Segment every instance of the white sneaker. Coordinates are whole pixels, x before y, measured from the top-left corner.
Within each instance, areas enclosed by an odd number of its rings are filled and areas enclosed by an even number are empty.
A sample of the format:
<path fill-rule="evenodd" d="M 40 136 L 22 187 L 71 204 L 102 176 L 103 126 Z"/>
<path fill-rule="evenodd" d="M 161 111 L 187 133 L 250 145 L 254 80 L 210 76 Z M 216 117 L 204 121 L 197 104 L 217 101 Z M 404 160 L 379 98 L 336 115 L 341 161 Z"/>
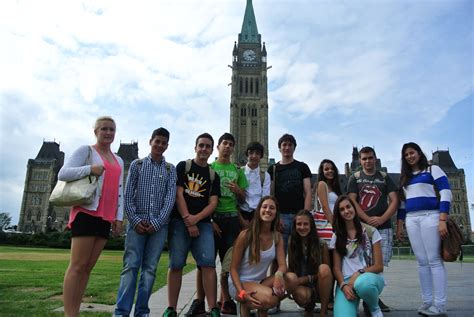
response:
<path fill-rule="evenodd" d="M 377 311 L 371 312 L 371 316 L 374 317 L 383 317 L 383 314 L 380 308 Z"/>
<path fill-rule="evenodd" d="M 417 310 L 418 314 L 422 314 L 423 312 L 424 311 L 430 308 L 431 304 L 432 303 L 423 303 Z"/>
<path fill-rule="evenodd" d="M 445 316 L 446 314 L 446 310 L 443 310 L 433 305 L 427 309 L 423 311 L 422 310 L 422 314 L 426 315 L 427 316 Z"/>

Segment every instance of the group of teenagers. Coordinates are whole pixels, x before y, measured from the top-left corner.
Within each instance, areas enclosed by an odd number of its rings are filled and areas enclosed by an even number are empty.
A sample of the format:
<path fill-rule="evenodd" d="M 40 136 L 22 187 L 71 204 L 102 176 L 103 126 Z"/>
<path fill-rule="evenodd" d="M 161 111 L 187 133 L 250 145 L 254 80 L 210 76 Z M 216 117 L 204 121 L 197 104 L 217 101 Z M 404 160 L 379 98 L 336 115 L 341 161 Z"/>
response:
<path fill-rule="evenodd" d="M 259 142 L 251 142 L 246 148 L 247 164 L 240 167 L 231 162 L 236 139 L 229 133 L 224 133 L 217 141 L 217 160 L 207 163 L 215 147 L 213 136 L 205 132 L 195 138 L 195 158 L 182 161 L 175 166 L 165 160 L 164 153 L 168 148 L 170 133 L 164 127 L 154 130 L 149 141 L 150 154 L 132 162 L 123 188 L 124 165 L 122 159 L 110 150 L 116 131 L 115 121 L 110 117 L 98 117 L 94 126 L 96 144 L 80 146 L 66 162 L 58 174 L 58 180 L 71 181 L 90 175 L 99 176 L 99 191 L 91 205 L 72 206 L 68 227 L 72 232 L 70 262 L 64 278 L 63 296 L 65 316 L 77 316 L 90 274 L 110 234 L 121 235 L 124 211 L 128 219 L 122 268 L 114 316 L 130 316 L 134 302 L 134 316 L 150 316 L 149 304 L 159 260 L 166 243 L 169 251 L 169 268 L 167 277 L 168 305 L 162 316 L 176 316 L 183 271 L 190 250 L 198 268 L 196 278 L 197 295 L 186 315 L 193 316 L 207 315 L 217 317 L 222 314 L 248 316 L 253 310 L 260 316 L 267 316 L 271 310 L 277 310 L 282 299 L 290 297 L 304 310 L 304 317 L 313 316 L 316 302 L 320 303 L 320 316 L 327 316 L 329 308 L 334 310 L 334 316 L 357 316 L 360 299 L 367 314 L 376 317 L 391 309 L 379 299 L 385 284 L 383 273 L 391 258 L 393 230 L 390 219 L 398 212 L 396 233 L 397 239 L 403 239 L 405 229 L 417 259 L 422 301 L 418 313 L 435 317 L 446 313 L 447 272 L 440 256 L 440 242 L 447 234 L 446 221 L 450 210 L 451 193 L 446 175 L 438 166 L 430 164 L 419 146 L 414 143 L 404 144 L 401 151 L 401 173 L 398 187 L 385 172 L 376 169 L 376 154 L 372 147 L 364 147 L 359 152 L 361 170 L 349 177 L 346 193 L 342 193 L 337 166 L 330 160 L 324 159 L 318 167 L 318 179 L 314 187 L 314 205 L 310 169 L 306 163 L 295 160 L 296 138 L 286 133 L 277 141 L 281 159 L 265 171 L 259 166 L 265 150 Z M 222 265 L 218 275 L 216 271 L 217 254 Z M 217 289 L 217 276 L 221 285 L 219 295 Z"/>

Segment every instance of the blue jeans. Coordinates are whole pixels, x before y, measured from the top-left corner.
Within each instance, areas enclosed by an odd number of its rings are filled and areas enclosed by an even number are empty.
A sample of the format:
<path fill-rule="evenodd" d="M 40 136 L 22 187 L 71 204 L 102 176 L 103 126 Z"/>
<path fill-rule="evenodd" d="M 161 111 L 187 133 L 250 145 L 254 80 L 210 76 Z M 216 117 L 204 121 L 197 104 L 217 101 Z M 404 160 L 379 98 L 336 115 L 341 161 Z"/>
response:
<path fill-rule="evenodd" d="M 282 234 L 284 242 L 284 246 L 285 254 L 287 254 L 288 246 L 288 241 L 291 234 L 293 221 L 295 217 L 295 214 L 280 213 L 280 219 L 283 224 L 283 230 Z"/>
<path fill-rule="evenodd" d="M 123 258 L 123 268 L 121 273 L 119 289 L 117 295 L 117 302 L 114 316 L 129 316 L 132 308 L 135 294 L 138 273 L 141 268 L 140 279 L 138 285 L 137 297 L 135 305 L 134 316 L 147 316 L 150 312 L 148 302 L 151 295 L 156 273 L 157 266 L 167 237 L 168 229 L 168 225 L 163 225 L 159 231 L 152 234 L 139 234 L 129 225 L 125 242 L 125 250 Z"/>
<path fill-rule="evenodd" d="M 199 232 L 199 236 L 195 237 L 190 237 L 187 228 L 182 219 L 172 218 L 169 227 L 169 234 L 168 243 L 170 260 L 169 265 L 170 269 L 176 270 L 181 269 L 186 265 L 188 252 L 190 249 L 196 262 L 199 267 L 215 267 L 215 260 L 214 237 L 213 228 L 211 222 L 199 222 L 197 225 Z"/>
<path fill-rule="evenodd" d="M 356 317 L 360 299 L 366 302 L 371 312 L 375 312 L 379 310 L 378 301 L 380 295 L 384 287 L 384 278 L 378 274 L 368 272 L 359 276 L 354 283 L 354 287 L 356 295 L 356 300 L 348 300 L 338 286 L 336 287 L 336 291 L 334 307 L 334 317 Z M 350 279 L 348 277 L 345 282 Z"/>

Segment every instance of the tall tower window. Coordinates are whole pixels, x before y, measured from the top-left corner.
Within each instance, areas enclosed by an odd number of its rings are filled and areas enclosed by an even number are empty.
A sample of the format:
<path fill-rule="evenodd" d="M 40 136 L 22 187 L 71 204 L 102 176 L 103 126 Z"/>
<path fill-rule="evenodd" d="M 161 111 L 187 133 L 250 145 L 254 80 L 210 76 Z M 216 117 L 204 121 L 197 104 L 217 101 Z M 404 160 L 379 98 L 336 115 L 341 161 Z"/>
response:
<path fill-rule="evenodd" d="M 256 87 L 256 93 L 258 96 L 259 92 L 259 81 L 257 77 L 255 85 Z"/>
<path fill-rule="evenodd" d="M 246 108 L 241 108 L 241 116 L 246 116 Z"/>
<path fill-rule="evenodd" d="M 239 85 L 239 90 L 241 94 L 243 91 L 243 80 L 240 76 Z"/>
<path fill-rule="evenodd" d="M 250 81 L 250 93 L 253 94 L 253 78 L 251 78 Z"/>
<path fill-rule="evenodd" d="M 248 91 L 248 78 L 245 78 L 245 92 L 247 95 Z"/>
<path fill-rule="evenodd" d="M 36 220 L 38 221 L 41 221 L 41 212 L 39 209 L 36 216 Z"/>
<path fill-rule="evenodd" d="M 31 221 L 32 217 L 32 213 L 30 209 L 27 213 L 27 217 L 26 217 L 28 221 Z"/>

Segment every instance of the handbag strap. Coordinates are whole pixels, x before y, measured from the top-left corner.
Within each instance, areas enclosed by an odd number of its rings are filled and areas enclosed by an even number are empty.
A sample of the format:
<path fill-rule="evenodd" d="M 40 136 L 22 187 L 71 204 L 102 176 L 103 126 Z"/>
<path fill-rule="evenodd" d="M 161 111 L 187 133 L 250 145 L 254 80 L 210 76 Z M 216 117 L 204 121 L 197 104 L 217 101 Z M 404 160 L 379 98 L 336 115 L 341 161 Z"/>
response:
<path fill-rule="evenodd" d="M 318 211 L 322 209 L 322 207 L 319 199 L 317 190 L 318 184 L 317 182 L 316 187 L 316 191 L 314 207 L 316 211 Z M 329 201 L 329 189 L 327 184 L 324 180 L 323 183 L 324 183 L 326 190 L 326 196 L 328 203 Z"/>
<path fill-rule="evenodd" d="M 89 146 L 88 149 L 89 149 L 87 159 L 86 157 L 86 161 L 85 163 L 89 165 L 92 165 L 92 146 Z"/>

